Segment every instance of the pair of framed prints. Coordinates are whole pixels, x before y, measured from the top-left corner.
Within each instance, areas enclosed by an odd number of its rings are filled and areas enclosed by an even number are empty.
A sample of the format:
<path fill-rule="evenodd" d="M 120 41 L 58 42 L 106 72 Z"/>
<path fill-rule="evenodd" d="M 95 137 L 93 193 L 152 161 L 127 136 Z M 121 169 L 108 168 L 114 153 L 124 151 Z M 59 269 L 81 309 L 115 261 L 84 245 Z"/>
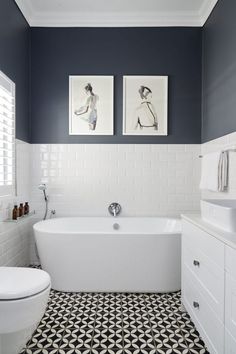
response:
<path fill-rule="evenodd" d="M 145 135 L 152 136 L 167 135 L 167 118 L 168 96 L 168 76 L 123 76 L 123 135 Z M 69 76 L 69 135 L 114 135 L 114 129 L 113 124 L 114 122 L 113 111 L 114 91 L 114 76 Z"/>

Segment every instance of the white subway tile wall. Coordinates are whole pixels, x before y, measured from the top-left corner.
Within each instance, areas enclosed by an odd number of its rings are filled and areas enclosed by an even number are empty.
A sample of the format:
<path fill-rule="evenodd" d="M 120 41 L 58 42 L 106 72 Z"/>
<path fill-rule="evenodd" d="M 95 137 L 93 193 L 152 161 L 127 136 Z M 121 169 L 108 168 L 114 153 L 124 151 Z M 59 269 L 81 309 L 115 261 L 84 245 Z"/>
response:
<path fill-rule="evenodd" d="M 30 145 L 19 140 L 16 140 L 16 153 L 17 161 L 16 167 L 17 181 L 17 197 L 0 197 L 0 266 L 24 266 L 29 264 L 30 260 L 30 239 L 32 236 L 32 218 L 24 219 L 17 223 L 3 222 L 5 220 L 11 217 L 11 214 L 14 203 L 24 202 L 29 200 L 29 195 L 30 189 L 29 185 L 30 181 L 30 172 L 29 168 L 30 164 Z"/>
<path fill-rule="evenodd" d="M 58 216 L 81 215 L 108 215 L 107 206 L 114 201 L 118 201 L 122 206 L 122 215 L 127 216 L 150 215 L 169 215 L 178 216 L 183 212 L 190 212 L 199 211 L 199 204 L 200 198 L 236 198 L 236 153 L 230 153 L 229 191 L 225 193 L 215 193 L 207 191 L 200 193 L 199 188 L 201 161 L 199 154 L 226 149 L 227 147 L 236 146 L 236 132 L 201 145 L 141 145 L 65 144 L 37 144 L 31 145 L 17 140 L 17 198 L 0 198 L 0 221 L 4 220 L 10 215 L 14 202 L 30 201 L 31 210 L 36 209 L 36 217 L 22 223 L 12 224 L 10 228 L 0 228 L 0 265 L 22 265 L 32 262 L 37 262 L 32 230 L 32 224 L 43 216 L 45 204 L 42 192 L 38 190 L 38 183 L 46 183 L 48 187 L 47 191 L 49 195 L 49 209 L 55 209 Z"/>
<path fill-rule="evenodd" d="M 29 217 L 17 223 L 1 223 L 0 230 L 0 266 L 28 266 L 30 262 L 30 246 L 32 235 L 32 218 Z"/>
<path fill-rule="evenodd" d="M 31 205 L 36 211 L 39 216 L 43 215 L 44 204 L 43 193 L 37 189 L 39 183 L 46 183 L 48 187 L 49 201 L 49 209 L 56 209 L 57 216 L 76 215 L 108 215 L 107 209 L 109 204 L 115 200 L 122 205 L 122 215 L 127 216 L 147 215 L 151 216 L 160 215 L 170 215 L 179 216 L 182 212 L 199 210 L 200 193 L 199 189 L 200 167 L 200 145 L 126 145 L 75 144 L 39 144 L 31 146 Z"/>
<path fill-rule="evenodd" d="M 202 191 L 201 195 L 202 199 L 236 199 L 236 152 L 229 152 L 229 187 L 227 192 L 220 192 Z M 201 149 L 201 154 L 203 155 L 207 153 L 225 150 L 225 149 L 229 148 L 234 147 L 236 148 L 236 132 L 229 134 L 213 140 L 206 143 L 202 144 Z"/>
<path fill-rule="evenodd" d="M 151 215 L 169 215 L 178 216 L 183 212 L 190 212 L 199 211 L 199 204 L 200 198 L 236 198 L 236 153 L 230 152 L 229 191 L 225 193 L 217 193 L 206 191 L 199 192 L 201 161 L 198 156 L 209 152 L 222 150 L 232 146 L 236 146 L 236 132 L 201 145 L 140 145 L 58 144 L 41 144 L 31 145 L 18 140 L 16 144 L 17 154 L 17 197 L 0 198 L 0 265 L 26 265 L 32 262 L 37 263 L 33 238 L 32 224 L 43 216 L 44 208 L 44 201 L 42 192 L 38 190 L 38 183 L 46 183 L 48 187 L 47 191 L 50 197 L 49 209 L 56 209 L 57 216 L 76 215 L 108 215 L 107 207 L 113 201 L 118 201 L 122 206 L 122 214 L 126 216 Z M 37 213 L 35 217 L 23 220 L 16 224 L 1 222 L 10 216 L 13 204 L 21 202 L 29 201 L 31 210 L 35 209 Z"/>

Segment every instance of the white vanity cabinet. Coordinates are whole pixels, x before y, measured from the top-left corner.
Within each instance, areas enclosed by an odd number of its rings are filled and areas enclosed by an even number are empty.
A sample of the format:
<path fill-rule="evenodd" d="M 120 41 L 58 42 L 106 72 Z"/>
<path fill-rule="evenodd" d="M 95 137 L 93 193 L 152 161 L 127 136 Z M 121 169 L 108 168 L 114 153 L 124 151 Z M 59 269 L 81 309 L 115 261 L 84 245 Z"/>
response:
<path fill-rule="evenodd" d="M 225 246 L 225 256 L 226 260 L 225 265 L 225 320 L 225 353 L 230 354 L 236 354 L 236 250 L 231 248 L 232 247 Z"/>
<path fill-rule="evenodd" d="M 217 238 L 215 233 L 212 234 L 196 223 L 191 222 L 191 220 L 183 219 L 182 240 L 182 303 L 191 317 L 195 325 L 211 354 L 236 354 L 236 243 L 234 248 L 227 245 L 221 237 Z"/>

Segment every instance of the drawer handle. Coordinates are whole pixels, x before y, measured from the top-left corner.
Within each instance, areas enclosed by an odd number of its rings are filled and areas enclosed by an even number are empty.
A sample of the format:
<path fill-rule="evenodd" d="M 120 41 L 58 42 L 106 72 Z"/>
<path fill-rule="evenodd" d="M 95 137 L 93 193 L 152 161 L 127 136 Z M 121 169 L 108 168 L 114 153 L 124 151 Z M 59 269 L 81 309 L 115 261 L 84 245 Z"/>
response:
<path fill-rule="evenodd" d="M 194 301 L 193 303 L 193 307 L 199 309 L 199 307 L 200 307 L 198 302 Z"/>
<path fill-rule="evenodd" d="M 200 266 L 200 262 L 196 260 L 193 261 L 194 266 L 198 266 L 199 267 Z"/>

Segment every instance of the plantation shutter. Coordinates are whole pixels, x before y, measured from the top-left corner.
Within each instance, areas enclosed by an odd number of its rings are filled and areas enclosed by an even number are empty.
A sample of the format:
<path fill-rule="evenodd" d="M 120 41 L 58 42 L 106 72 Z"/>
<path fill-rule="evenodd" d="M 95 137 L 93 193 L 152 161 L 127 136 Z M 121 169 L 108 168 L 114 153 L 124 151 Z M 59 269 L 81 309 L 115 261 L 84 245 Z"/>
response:
<path fill-rule="evenodd" d="M 5 75 L 0 71 L 0 196 L 14 195 L 15 191 L 15 84 Z"/>

